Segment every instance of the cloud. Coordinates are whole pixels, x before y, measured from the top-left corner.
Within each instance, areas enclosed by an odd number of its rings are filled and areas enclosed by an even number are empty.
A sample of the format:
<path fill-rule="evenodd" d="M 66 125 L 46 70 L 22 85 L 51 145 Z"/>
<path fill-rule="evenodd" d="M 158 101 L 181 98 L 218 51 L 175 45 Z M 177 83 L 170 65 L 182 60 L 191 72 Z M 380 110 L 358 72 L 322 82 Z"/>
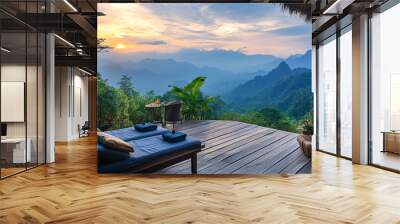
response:
<path fill-rule="evenodd" d="M 245 47 L 241 47 L 236 50 L 238 52 L 244 53 L 247 47 L 243 46 Z"/>
<path fill-rule="evenodd" d="M 283 16 L 283 15 L 278 4 L 264 3 L 228 3 L 226 4 L 210 4 L 207 9 L 209 14 L 214 16 L 220 18 L 228 19 L 233 21 L 248 22 L 254 21 L 262 19 L 270 19 L 277 16 Z"/>
<path fill-rule="evenodd" d="M 302 25 L 300 26 L 293 26 L 281 28 L 275 29 L 270 32 L 277 35 L 285 35 L 292 36 L 309 34 L 311 37 L 311 26 L 309 25 Z"/>
<path fill-rule="evenodd" d="M 149 41 L 142 41 L 136 42 L 137 44 L 148 45 L 164 45 L 169 44 L 165 41 L 161 40 L 155 40 L 151 41 L 151 40 Z"/>
<path fill-rule="evenodd" d="M 284 57 L 294 53 L 302 53 L 311 46 L 310 25 L 296 15 L 292 15 L 282 10 L 280 4 L 264 3 L 199 3 L 175 4 L 171 3 L 165 4 L 154 3 L 150 4 L 138 3 L 109 3 L 98 5 L 99 11 L 105 12 L 106 16 L 99 17 L 98 24 L 98 36 L 107 40 L 107 44 L 111 46 L 122 44 L 126 46 L 123 50 L 119 48 L 119 52 L 147 52 L 172 53 L 186 48 L 235 50 L 240 49 L 248 54 L 270 54 Z"/>

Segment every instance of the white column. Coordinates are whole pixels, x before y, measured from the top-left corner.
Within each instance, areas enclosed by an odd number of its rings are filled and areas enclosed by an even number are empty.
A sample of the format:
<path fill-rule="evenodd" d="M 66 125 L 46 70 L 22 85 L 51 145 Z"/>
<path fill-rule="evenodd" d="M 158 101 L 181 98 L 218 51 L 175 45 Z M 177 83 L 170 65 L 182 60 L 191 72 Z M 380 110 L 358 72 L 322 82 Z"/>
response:
<path fill-rule="evenodd" d="M 353 75 L 352 84 L 352 92 L 353 96 L 352 105 L 352 159 L 354 163 L 361 164 L 368 164 L 368 15 L 362 15 L 354 19 L 353 18 L 352 31 L 352 71 Z"/>
<path fill-rule="evenodd" d="M 67 141 L 71 140 L 71 124 L 72 114 L 71 107 L 72 99 L 71 95 L 72 81 L 73 77 L 72 76 L 71 67 L 61 66 L 57 66 L 55 69 L 55 86 L 56 84 L 55 93 L 55 141 Z"/>
<path fill-rule="evenodd" d="M 55 161 L 55 147 L 54 143 L 55 123 L 55 43 L 53 34 L 47 34 L 46 41 L 47 48 L 46 57 L 47 66 L 46 75 L 46 87 L 47 85 L 46 94 L 46 116 L 47 114 L 46 121 L 46 146 L 47 144 L 46 153 L 46 163 L 51 163 Z"/>

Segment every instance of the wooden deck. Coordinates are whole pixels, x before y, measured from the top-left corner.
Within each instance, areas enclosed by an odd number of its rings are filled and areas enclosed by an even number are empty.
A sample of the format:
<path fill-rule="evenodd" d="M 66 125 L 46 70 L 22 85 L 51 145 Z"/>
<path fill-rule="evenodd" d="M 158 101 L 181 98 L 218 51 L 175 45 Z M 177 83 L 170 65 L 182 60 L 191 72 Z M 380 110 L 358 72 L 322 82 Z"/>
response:
<path fill-rule="evenodd" d="M 266 174 L 287 173 L 291 174 L 300 173 L 311 173 L 311 159 L 305 156 L 301 150 L 296 139 L 297 134 L 258 126 L 250 124 L 234 121 L 227 121 L 208 120 L 204 121 L 191 121 L 176 125 L 176 129 L 184 132 L 191 136 L 199 138 L 206 147 L 198 154 L 198 174 Z M 190 161 L 188 160 L 164 169 L 158 172 L 165 174 L 186 174 L 190 173 Z"/>

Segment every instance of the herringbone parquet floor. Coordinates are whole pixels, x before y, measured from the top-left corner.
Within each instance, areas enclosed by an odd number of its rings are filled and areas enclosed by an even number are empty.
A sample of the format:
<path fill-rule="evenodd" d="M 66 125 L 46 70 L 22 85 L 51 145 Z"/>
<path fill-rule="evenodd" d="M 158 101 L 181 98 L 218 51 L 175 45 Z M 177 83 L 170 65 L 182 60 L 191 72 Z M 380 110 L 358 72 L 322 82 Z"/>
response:
<path fill-rule="evenodd" d="M 173 223 L 337 223 L 400 223 L 400 175 L 372 167 L 353 165 L 348 161 L 318 152 L 313 153 L 313 175 L 304 174 L 292 176 L 245 176 L 241 175 L 231 176 L 149 176 L 118 174 L 104 174 L 100 175 L 96 173 L 96 151 L 93 137 L 81 141 L 57 145 L 57 163 L 40 167 L 10 178 L 0 181 L 0 223 Z"/>

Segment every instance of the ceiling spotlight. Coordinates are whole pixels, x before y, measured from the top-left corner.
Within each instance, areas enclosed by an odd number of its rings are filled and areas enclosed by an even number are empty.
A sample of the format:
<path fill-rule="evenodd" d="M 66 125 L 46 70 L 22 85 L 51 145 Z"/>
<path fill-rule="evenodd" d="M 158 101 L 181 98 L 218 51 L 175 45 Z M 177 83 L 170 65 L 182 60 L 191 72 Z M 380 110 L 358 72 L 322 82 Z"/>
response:
<path fill-rule="evenodd" d="M 7 53 L 10 53 L 12 51 L 4 47 L 1 47 L 1 49 L 0 47 L 1 51 L 3 51 Z"/>
<path fill-rule="evenodd" d="M 78 11 L 68 0 L 64 0 L 64 3 L 68 5 L 73 11 L 78 12 Z"/>
<path fill-rule="evenodd" d="M 89 75 L 90 76 L 93 74 L 85 70 L 78 67 L 78 71 L 79 70 L 85 74 Z"/>
<path fill-rule="evenodd" d="M 75 44 L 74 46 L 73 44 L 62 37 L 56 34 L 53 35 L 63 42 L 73 48 L 75 48 Z"/>
<path fill-rule="evenodd" d="M 353 3 L 356 0 L 336 0 L 321 14 L 326 15 L 338 15 L 343 13 L 343 10 Z"/>

